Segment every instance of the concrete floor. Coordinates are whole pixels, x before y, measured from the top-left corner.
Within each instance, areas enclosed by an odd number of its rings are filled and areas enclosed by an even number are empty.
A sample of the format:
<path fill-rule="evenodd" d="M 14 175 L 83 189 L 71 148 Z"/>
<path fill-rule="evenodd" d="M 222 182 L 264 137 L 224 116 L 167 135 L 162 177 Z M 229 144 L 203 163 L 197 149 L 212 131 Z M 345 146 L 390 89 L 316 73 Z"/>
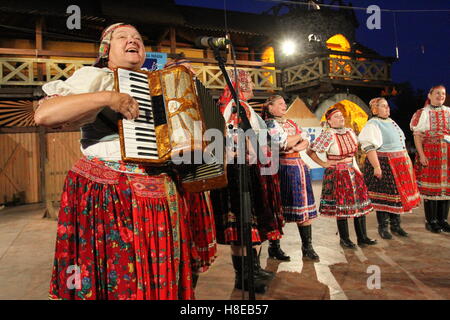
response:
<path fill-rule="evenodd" d="M 284 230 L 285 234 L 281 241 L 283 250 L 291 256 L 291 262 L 281 262 L 267 258 L 267 243 L 263 244 L 261 259 L 262 267 L 277 273 L 271 282 L 267 294 L 257 295 L 257 299 L 296 300 L 369 300 L 422 299 L 450 300 L 450 234 L 432 234 L 424 229 L 423 207 L 410 214 L 404 216 L 402 225 L 410 234 L 410 238 L 406 239 L 396 237 L 392 240 L 383 240 L 378 236 L 375 213 L 371 213 L 367 218 L 368 232 L 369 236 L 378 240 L 378 245 L 354 250 L 343 250 L 339 245 L 335 219 L 320 217 L 313 223 L 313 240 L 314 248 L 321 258 L 320 262 L 302 261 L 299 235 L 295 224 L 287 224 Z M 56 221 L 41 218 L 44 211 L 38 204 L 0 209 L 0 299 L 47 299 L 56 233 Z M 198 300 L 235 299 L 242 299 L 242 291 L 234 289 L 234 273 L 231 263 L 229 247 L 219 245 L 217 258 L 210 270 L 200 276 L 195 294 Z M 316 198 L 320 197 L 321 182 L 315 182 L 314 187 Z M 356 238 L 352 222 L 349 222 L 351 239 L 356 242 Z"/>

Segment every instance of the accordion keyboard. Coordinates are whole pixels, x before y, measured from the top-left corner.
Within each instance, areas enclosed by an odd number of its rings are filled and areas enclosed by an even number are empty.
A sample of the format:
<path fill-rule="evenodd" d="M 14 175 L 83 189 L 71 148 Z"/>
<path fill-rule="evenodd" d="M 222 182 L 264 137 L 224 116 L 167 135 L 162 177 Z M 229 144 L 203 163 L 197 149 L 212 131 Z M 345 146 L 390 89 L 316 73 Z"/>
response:
<path fill-rule="evenodd" d="M 125 142 L 125 154 L 127 158 L 158 159 L 158 153 L 155 130 L 155 121 L 153 116 L 152 101 L 148 85 L 148 77 L 144 74 L 130 71 L 122 69 L 118 69 L 118 81 L 120 92 L 129 94 L 139 103 L 139 118 L 132 120 L 122 119 L 123 130 L 123 134 Z"/>

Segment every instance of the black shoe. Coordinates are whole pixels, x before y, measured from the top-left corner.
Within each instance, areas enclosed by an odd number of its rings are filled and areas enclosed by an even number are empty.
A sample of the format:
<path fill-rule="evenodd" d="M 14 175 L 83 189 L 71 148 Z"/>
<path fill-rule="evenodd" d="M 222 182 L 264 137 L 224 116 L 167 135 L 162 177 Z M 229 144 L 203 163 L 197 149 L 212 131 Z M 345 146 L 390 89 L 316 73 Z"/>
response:
<path fill-rule="evenodd" d="M 367 236 L 366 223 L 366 219 L 365 215 L 360 217 L 355 217 L 354 219 L 354 223 L 355 231 L 357 235 L 357 242 L 359 246 L 363 247 L 367 245 L 373 245 L 377 244 L 377 240 L 371 239 Z"/>
<path fill-rule="evenodd" d="M 232 259 L 233 265 L 235 272 L 235 287 L 236 289 L 248 291 L 248 268 L 244 267 L 244 273 L 242 273 L 242 256 L 236 256 L 232 255 Z M 254 274 L 253 279 L 254 289 L 255 293 L 265 294 L 267 288 L 267 281 L 261 278 Z M 243 279 L 244 281 L 244 285 L 242 285 Z"/>
<path fill-rule="evenodd" d="M 438 202 L 438 206 L 437 217 L 439 227 L 441 228 L 443 232 L 450 232 L 450 226 L 448 222 L 447 223 L 450 200 L 442 200 Z"/>
<path fill-rule="evenodd" d="M 277 260 L 286 261 L 290 261 L 290 256 L 287 256 L 281 248 L 280 245 L 280 240 L 270 240 L 269 243 L 268 253 L 270 258 L 279 259 Z"/>
<path fill-rule="evenodd" d="M 262 268 L 260 264 L 260 256 L 257 251 L 257 250 L 253 248 L 254 269 L 255 274 L 262 279 L 267 280 L 271 280 L 273 279 L 275 275 L 273 272 L 267 271 L 263 269 Z"/>
<path fill-rule="evenodd" d="M 438 201 L 432 200 L 424 200 L 424 205 L 426 221 L 425 225 L 426 229 L 434 233 L 441 233 L 442 229 L 437 220 Z"/>
<path fill-rule="evenodd" d="M 302 242 L 302 250 L 303 258 L 307 258 L 311 260 L 319 260 L 319 256 L 317 254 L 314 250 L 312 244 L 312 227 L 311 225 L 305 226 L 301 226 L 299 225 L 298 227 Z"/>
<path fill-rule="evenodd" d="M 195 290 L 199 277 L 199 275 L 195 273 L 192 273 L 192 285 Z"/>
<path fill-rule="evenodd" d="M 356 247 L 356 245 L 349 239 L 342 239 L 341 237 L 340 241 L 340 245 L 345 248 L 350 249 L 355 249 Z"/>
<path fill-rule="evenodd" d="M 355 249 L 357 247 L 356 246 L 349 238 L 348 222 L 347 219 L 337 219 L 337 223 L 340 239 L 340 245 L 345 248 L 351 249 Z"/>
<path fill-rule="evenodd" d="M 378 232 L 381 237 L 381 238 L 389 240 L 392 239 L 392 235 L 390 234 L 388 230 L 389 218 L 389 213 L 381 211 L 376 212 L 378 224 Z"/>
<path fill-rule="evenodd" d="M 400 225 L 401 223 L 401 219 L 399 214 L 390 213 L 390 221 L 391 221 L 390 225 L 390 229 L 392 233 L 397 235 L 401 237 L 408 237 L 408 233 L 404 230 L 402 229 Z"/>

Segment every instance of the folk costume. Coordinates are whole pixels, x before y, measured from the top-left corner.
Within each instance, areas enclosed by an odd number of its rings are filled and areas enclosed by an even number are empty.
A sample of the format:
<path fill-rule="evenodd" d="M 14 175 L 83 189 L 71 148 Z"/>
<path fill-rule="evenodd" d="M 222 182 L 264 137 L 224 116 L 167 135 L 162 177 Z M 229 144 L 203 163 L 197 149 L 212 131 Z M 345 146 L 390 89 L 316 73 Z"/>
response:
<path fill-rule="evenodd" d="M 447 221 L 450 196 L 450 163 L 449 159 L 450 145 L 450 108 L 446 106 L 440 106 L 438 107 L 428 104 L 413 115 L 410 125 L 412 131 L 416 134 L 418 133 L 423 134 L 423 151 L 428 160 L 428 166 L 423 166 L 420 162 L 419 156 L 417 153 L 414 166 L 419 190 L 424 202 L 427 229 L 433 232 L 439 232 L 443 230 L 450 233 L 450 226 Z"/>
<path fill-rule="evenodd" d="M 320 214 L 326 217 L 335 217 L 337 221 L 341 245 L 346 248 L 355 248 L 354 244 L 349 238 L 347 218 L 354 218 L 354 224 L 359 246 L 376 244 L 376 240 L 372 240 L 367 237 L 365 215 L 369 213 L 373 210 L 361 172 L 360 172 L 355 159 L 355 155 L 358 149 L 358 140 L 353 130 L 349 128 L 325 128 L 310 146 L 311 151 L 319 153 L 326 153 L 327 159 L 330 160 L 341 161 L 348 158 L 353 159 L 348 162 L 340 162 L 325 169 L 319 210 Z"/>
<path fill-rule="evenodd" d="M 241 241 L 240 232 L 241 223 L 240 214 L 239 167 L 235 153 L 237 148 L 233 143 L 237 137 L 239 126 L 235 104 L 230 90 L 227 86 L 219 99 L 218 105 L 224 117 L 226 125 L 227 153 L 227 169 L 228 187 L 211 191 L 211 197 L 214 212 L 218 243 L 240 246 Z M 282 225 L 281 202 L 278 197 L 279 193 L 276 182 L 276 177 L 262 177 L 260 163 L 248 164 L 247 188 L 250 192 L 251 222 L 251 240 L 253 245 L 258 245 L 268 239 L 280 239 L 282 234 Z M 248 91 L 250 85 L 247 72 L 238 68 L 238 75 L 240 105 L 244 109 L 251 126 L 257 135 L 262 129 L 266 129 L 265 123 L 261 118 L 245 100 L 244 91 Z M 254 281 L 256 292 L 265 293 L 267 281 L 274 275 L 262 269 L 259 262 L 259 254 L 254 252 L 255 259 L 254 264 L 256 271 Z M 246 287 L 242 288 L 241 281 L 242 277 L 246 278 L 249 275 L 241 273 L 241 257 L 232 255 L 232 260 L 236 275 L 235 288 L 248 290 Z M 234 87 L 236 87 L 234 73 L 230 73 L 230 78 Z M 249 157 L 247 144 L 245 152 L 246 164 Z"/>
<path fill-rule="evenodd" d="M 193 243 L 189 225 L 189 218 L 185 202 L 178 192 L 173 172 L 167 167 L 152 167 L 121 162 L 120 146 L 117 128 L 117 113 L 105 106 L 98 114 L 81 120 L 76 124 L 81 125 L 81 149 L 83 156 L 67 174 L 62 194 L 58 222 L 55 256 L 49 295 L 51 299 L 194 299 L 191 262 L 200 263 Z M 105 67 L 112 32 L 124 24 L 115 24 L 104 31 L 96 67 L 82 67 L 65 81 L 58 80 L 47 83 L 42 88 L 48 98 L 113 90 L 114 76 L 113 71 Z"/>
<path fill-rule="evenodd" d="M 304 226 L 300 225 L 319 216 L 315 204 L 311 181 L 310 167 L 303 161 L 299 152 L 295 152 L 287 149 L 287 140 L 288 136 L 301 135 L 303 140 L 309 140 L 309 134 L 301 129 L 294 121 L 279 117 L 270 117 L 266 122 L 272 143 L 278 145 L 280 149 L 280 188 L 284 219 L 287 223 L 292 222 L 297 223 L 302 242 L 302 248 L 303 256 L 315 260 L 319 258 L 312 246 L 312 229 L 311 225 Z M 271 253 L 269 247 L 269 255 Z"/>
<path fill-rule="evenodd" d="M 373 207 L 377 211 L 378 229 L 380 236 L 385 239 L 393 238 L 388 231 L 389 219 L 391 223 L 391 231 L 396 234 L 402 236 L 407 236 L 407 233 L 400 227 L 400 215 L 410 212 L 420 205 L 420 197 L 412 164 L 406 149 L 404 133 L 396 123 L 390 118 L 385 119 L 375 116 L 368 121 L 360 133 L 359 138 L 363 151 L 367 153 L 372 151 L 376 152 L 380 165 L 382 173 L 381 180 L 373 175 L 374 171 L 368 158 L 366 158 L 363 173 Z"/>

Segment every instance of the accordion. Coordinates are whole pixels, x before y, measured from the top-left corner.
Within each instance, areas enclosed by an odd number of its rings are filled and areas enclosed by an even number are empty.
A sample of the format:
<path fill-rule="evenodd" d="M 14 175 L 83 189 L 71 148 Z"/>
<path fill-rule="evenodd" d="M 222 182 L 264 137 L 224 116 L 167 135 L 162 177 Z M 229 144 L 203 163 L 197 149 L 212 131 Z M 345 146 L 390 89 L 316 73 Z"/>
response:
<path fill-rule="evenodd" d="M 192 159 L 203 158 L 203 153 L 207 146 L 203 138 L 205 130 L 213 128 L 220 130 L 223 136 L 225 125 L 224 119 L 207 90 L 199 80 L 195 80 L 185 66 L 177 66 L 157 71 L 135 71 L 119 68 L 115 70 L 115 90 L 132 96 L 139 103 L 139 118 L 132 120 L 120 119 L 118 123 L 122 157 L 123 161 L 158 166 L 171 164 L 173 158 L 189 158 L 192 164 Z M 180 168 L 182 184 L 185 190 L 191 192 L 199 192 L 224 187 L 227 183 L 224 160 L 215 158 L 215 154 L 211 154 L 209 158 L 214 160 L 206 163 L 183 165 Z M 196 157 L 196 153 L 202 156 Z"/>

